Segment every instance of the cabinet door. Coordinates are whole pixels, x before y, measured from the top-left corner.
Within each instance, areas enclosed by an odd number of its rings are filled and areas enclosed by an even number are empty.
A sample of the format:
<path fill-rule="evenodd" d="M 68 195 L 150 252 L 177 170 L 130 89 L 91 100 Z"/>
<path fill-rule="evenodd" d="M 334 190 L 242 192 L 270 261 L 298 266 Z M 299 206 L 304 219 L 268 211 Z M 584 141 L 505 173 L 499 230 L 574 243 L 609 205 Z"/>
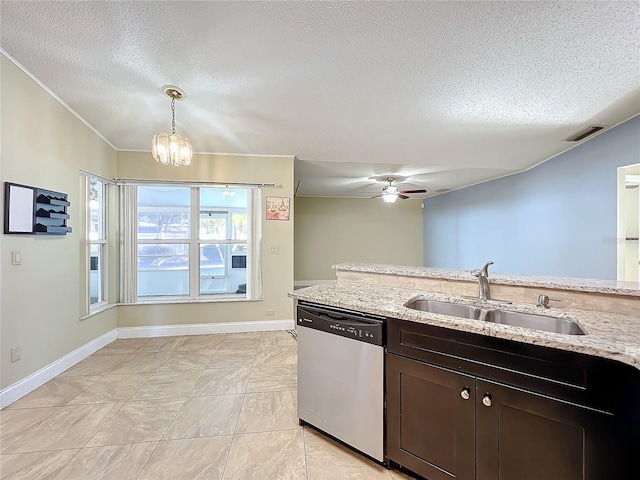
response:
<path fill-rule="evenodd" d="M 475 476 L 475 450 L 474 446 L 475 430 L 474 410 L 475 378 L 455 372 L 393 355 L 387 353 L 387 442 L 389 459 L 431 480 L 473 480 Z M 462 390 L 468 392 L 468 400 L 461 396 Z"/>
<path fill-rule="evenodd" d="M 620 478 L 620 463 L 615 456 L 615 435 L 612 426 L 613 416 L 549 398 L 496 384 L 488 381 L 478 380 L 476 401 L 477 413 L 477 480 L 539 480 L 543 479 L 574 480 L 610 480 Z"/>

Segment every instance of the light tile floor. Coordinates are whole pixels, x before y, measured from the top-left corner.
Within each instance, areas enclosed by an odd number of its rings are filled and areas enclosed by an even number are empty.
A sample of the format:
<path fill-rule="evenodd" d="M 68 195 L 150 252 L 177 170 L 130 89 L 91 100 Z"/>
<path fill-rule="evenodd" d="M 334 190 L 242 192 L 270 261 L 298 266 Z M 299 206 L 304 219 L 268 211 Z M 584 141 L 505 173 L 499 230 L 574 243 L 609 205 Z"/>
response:
<path fill-rule="evenodd" d="M 7 480 L 307 480 L 406 480 L 411 478 L 395 470 L 387 470 L 309 428 L 299 426 L 296 413 L 296 342 L 287 332 L 251 333 L 117 340 L 0 412 L 0 480 Z"/>

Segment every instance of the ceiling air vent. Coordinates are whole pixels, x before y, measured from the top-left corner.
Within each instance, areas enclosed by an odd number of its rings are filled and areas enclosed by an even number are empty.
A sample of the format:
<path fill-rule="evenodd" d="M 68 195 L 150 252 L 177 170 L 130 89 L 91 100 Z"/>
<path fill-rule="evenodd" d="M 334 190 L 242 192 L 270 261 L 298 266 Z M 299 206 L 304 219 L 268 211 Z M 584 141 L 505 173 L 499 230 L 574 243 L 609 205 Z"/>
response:
<path fill-rule="evenodd" d="M 604 129 L 606 127 L 604 126 L 595 125 L 591 125 L 579 131 L 564 139 L 564 141 L 575 142 L 580 141 Z"/>

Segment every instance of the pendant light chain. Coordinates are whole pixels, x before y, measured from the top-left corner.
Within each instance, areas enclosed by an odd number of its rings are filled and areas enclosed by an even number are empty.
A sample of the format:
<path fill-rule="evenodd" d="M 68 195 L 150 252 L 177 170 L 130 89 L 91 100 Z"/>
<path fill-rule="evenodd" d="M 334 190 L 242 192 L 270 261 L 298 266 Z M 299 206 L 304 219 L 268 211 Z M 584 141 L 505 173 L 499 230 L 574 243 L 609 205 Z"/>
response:
<path fill-rule="evenodd" d="M 173 95 L 171 104 L 172 118 L 172 134 L 175 135 L 175 96 L 174 97 Z"/>

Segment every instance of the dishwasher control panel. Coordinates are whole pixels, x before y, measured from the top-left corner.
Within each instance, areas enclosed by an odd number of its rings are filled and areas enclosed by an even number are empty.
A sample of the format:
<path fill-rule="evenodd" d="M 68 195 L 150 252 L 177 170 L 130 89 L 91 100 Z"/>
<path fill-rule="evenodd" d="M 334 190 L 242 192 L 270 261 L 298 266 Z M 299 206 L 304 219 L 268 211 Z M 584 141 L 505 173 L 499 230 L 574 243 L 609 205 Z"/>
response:
<path fill-rule="evenodd" d="M 371 316 L 354 312 L 342 311 L 338 309 L 329 309 L 314 305 L 299 305 L 297 311 L 297 323 L 299 327 L 305 327 L 368 343 L 379 345 L 384 345 L 384 336 L 385 320 L 383 317 Z"/>

